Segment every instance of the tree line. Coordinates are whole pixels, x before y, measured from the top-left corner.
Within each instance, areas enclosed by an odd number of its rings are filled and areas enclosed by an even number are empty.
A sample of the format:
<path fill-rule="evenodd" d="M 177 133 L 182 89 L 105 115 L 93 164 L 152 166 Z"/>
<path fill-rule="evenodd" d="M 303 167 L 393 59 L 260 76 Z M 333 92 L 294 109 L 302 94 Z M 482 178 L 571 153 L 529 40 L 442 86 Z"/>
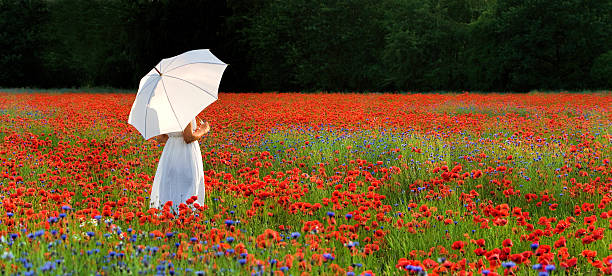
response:
<path fill-rule="evenodd" d="M 192 49 L 207 48 L 229 65 L 221 83 L 221 91 L 468 91 L 503 91 L 608 89 L 612 87 L 612 0 L 257 0 L 0 0 L 0 87 L 39 87 L 43 88 L 100 86 L 135 89 L 140 78 L 160 60 Z"/>

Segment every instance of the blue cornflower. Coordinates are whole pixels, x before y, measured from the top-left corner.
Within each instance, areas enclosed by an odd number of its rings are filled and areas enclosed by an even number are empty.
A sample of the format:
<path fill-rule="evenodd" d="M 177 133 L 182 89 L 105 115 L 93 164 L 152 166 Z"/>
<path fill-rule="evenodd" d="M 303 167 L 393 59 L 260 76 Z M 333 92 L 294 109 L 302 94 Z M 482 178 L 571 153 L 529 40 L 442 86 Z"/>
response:
<path fill-rule="evenodd" d="M 292 232 L 291 235 L 291 237 L 295 239 L 300 237 L 302 235 L 298 232 Z"/>
<path fill-rule="evenodd" d="M 40 268 L 44 273 L 44 271 L 48 271 L 53 270 L 56 268 L 56 264 L 53 262 L 47 262 Z"/>
<path fill-rule="evenodd" d="M 235 241 L 236 240 L 232 237 L 228 237 L 227 236 L 226 241 L 231 244 L 234 240 Z"/>

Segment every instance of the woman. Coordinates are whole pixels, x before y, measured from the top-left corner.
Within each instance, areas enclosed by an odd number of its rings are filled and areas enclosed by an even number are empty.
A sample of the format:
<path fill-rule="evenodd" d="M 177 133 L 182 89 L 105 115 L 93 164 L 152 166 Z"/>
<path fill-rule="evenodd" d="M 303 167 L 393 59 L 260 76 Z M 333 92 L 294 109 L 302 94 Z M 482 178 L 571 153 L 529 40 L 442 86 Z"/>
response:
<path fill-rule="evenodd" d="M 159 161 L 152 188 L 150 199 L 150 208 L 161 209 L 167 201 L 172 201 L 174 211 L 178 210 L 178 205 L 187 201 L 193 196 L 197 197 L 196 202 L 203 206 L 205 193 L 202 157 L 198 140 L 211 130 L 208 122 L 198 126 L 195 117 L 185 128 L 182 132 L 176 132 L 160 135 L 153 138 L 160 143 L 166 143 Z"/>

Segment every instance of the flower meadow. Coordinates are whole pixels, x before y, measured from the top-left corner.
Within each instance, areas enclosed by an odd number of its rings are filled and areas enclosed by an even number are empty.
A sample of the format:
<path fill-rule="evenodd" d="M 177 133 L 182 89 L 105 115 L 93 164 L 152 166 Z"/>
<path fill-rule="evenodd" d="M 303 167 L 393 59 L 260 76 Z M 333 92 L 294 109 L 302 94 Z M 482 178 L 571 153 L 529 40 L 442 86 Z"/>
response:
<path fill-rule="evenodd" d="M 178 213 L 166 206 L 160 210 L 148 208 L 150 190 L 163 146 L 144 139 L 127 121 L 135 94 L 46 93 L 0 93 L 0 270 L 6 275 L 81 275 L 85 274 L 196 275 L 612 275 L 612 93 L 449 94 L 240 94 L 220 93 L 220 99 L 200 114 L 211 123 L 212 131 L 200 141 L 206 178 L 206 204 L 201 206 L 191 200 L 180 205 Z"/>

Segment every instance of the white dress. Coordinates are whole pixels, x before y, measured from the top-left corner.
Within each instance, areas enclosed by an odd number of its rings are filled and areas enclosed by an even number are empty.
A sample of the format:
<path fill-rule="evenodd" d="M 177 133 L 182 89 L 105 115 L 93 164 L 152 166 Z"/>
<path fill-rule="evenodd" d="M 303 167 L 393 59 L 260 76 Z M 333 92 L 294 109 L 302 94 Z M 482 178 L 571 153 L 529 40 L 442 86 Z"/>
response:
<path fill-rule="evenodd" d="M 199 142 L 195 141 L 188 144 L 184 142 L 182 132 L 167 133 L 169 137 L 162 152 L 154 179 L 150 199 L 150 207 L 153 208 L 161 209 L 167 201 L 172 201 L 174 210 L 177 211 L 180 204 L 185 202 L 193 196 L 197 196 L 196 202 L 201 205 L 204 205 L 205 188 L 202 157 L 200 149 Z M 193 132 L 196 126 L 195 117 L 191 123 Z"/>

